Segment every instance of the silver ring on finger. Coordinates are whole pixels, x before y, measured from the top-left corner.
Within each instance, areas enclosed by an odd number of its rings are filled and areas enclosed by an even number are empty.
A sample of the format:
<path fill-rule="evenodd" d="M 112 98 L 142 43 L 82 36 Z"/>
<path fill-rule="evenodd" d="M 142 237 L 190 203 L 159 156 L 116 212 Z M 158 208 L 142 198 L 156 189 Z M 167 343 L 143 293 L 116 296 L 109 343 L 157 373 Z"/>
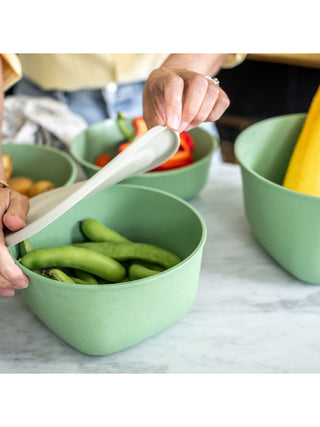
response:
<path fill-rule="evenodd" d="M 216 86 L 220 87 L 220 83 L 218 78 L 215 77 L 205 76 L 205 78 L 213 82 Z"/>
<path fill-rule="evenodd" d="M 10 188 L 10 185 L 4 180 L 0 179 L 0 188 Z"/>

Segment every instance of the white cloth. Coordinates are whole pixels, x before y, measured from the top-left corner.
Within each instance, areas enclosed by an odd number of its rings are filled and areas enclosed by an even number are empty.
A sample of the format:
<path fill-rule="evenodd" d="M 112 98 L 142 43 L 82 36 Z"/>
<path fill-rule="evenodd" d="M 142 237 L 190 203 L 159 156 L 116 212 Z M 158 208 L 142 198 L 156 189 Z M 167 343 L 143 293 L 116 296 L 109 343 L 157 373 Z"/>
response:
<path fill-rule="evenodd" d="M 70 143 L 75 136 L 87 128 L 86 122 L 79 116 L 70 111 L 66 105 L 50 98 L 45 98 L 22 96 L 6 96 L 4 102 L 4 106 L 2 132 L 2 143 L 18 143 L 48 145 L 69 151 Z"/>

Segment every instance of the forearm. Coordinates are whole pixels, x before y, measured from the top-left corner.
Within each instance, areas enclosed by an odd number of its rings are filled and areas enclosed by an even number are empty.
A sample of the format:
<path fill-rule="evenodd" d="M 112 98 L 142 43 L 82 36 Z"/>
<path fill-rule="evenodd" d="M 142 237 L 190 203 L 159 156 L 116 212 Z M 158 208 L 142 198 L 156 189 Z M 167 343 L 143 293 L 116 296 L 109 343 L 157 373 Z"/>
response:
<path fill-rule="evenodd" d="M 164 62 L 162 65 L 163 67 L 174 68 L 181 68 L 186 69 L 200 73 L 206 75 L 212 76 L 216 74 L 220 69 L 224 61 L 228 54 L 171 54 Z"/>

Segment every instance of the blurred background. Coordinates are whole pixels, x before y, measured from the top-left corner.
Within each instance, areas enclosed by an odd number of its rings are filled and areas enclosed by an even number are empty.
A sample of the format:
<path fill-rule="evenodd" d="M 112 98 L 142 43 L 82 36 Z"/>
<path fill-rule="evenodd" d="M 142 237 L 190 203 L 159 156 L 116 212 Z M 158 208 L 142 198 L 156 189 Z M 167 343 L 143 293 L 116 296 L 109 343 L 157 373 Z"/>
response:
<path fill-rule="evenodd" d="M 221 146 L 223 161 L 236 163 L 233 149 L 235 140 L 240 131 L 255 122 L 272 116 L 295 113 L 307 112 L 314 94 L 320 83 L 320 54 L 249 54 L 244 62 L 234 68 L 221 70 L 218 75 L 221 86 L 229 96 L 231 103 L 227 111 L 217 123 L 221 138 Z"/>
<path fill-rule="evenodd" d="M 320 54 L 273 54 L 248 54 L 244 62 L 234 68 L 221 70 L 218 75 L 221 86 L 229 96 L 231 103 L 229 108 L 217 123 L 221 139 L 222 160 L 226 162 L 237 163 L 234 154 L 234 142 L 239 133 L 247 127 L 257 121 L 274 116 L 294 113 L 307 112 L 314 94 L 320 83 Z M 6 92 L 6 96 L 13 94 L 14 86 Z"/>

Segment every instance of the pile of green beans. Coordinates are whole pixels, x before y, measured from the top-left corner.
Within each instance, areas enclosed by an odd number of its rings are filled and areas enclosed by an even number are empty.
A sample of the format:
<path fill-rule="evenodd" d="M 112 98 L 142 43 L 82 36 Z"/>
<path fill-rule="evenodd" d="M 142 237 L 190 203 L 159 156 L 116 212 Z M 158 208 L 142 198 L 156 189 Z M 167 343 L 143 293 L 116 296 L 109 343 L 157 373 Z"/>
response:
<path fill-rule="evenodd" d="M 95 219 L 89 218 L 80 222 L 80 227 L 86 242 L 65 246 L 46 248 L 34 248 L 28 239 L 20 243 L 20 261 L 26 268 L 58 281 L 77 284 L 91 284 L 96 285 L 100 284 L 121 283 L 153 276 L 176 265 L 181 261 L 179 257 L 171 252 L 151 244 L 133 242 Z"/>

